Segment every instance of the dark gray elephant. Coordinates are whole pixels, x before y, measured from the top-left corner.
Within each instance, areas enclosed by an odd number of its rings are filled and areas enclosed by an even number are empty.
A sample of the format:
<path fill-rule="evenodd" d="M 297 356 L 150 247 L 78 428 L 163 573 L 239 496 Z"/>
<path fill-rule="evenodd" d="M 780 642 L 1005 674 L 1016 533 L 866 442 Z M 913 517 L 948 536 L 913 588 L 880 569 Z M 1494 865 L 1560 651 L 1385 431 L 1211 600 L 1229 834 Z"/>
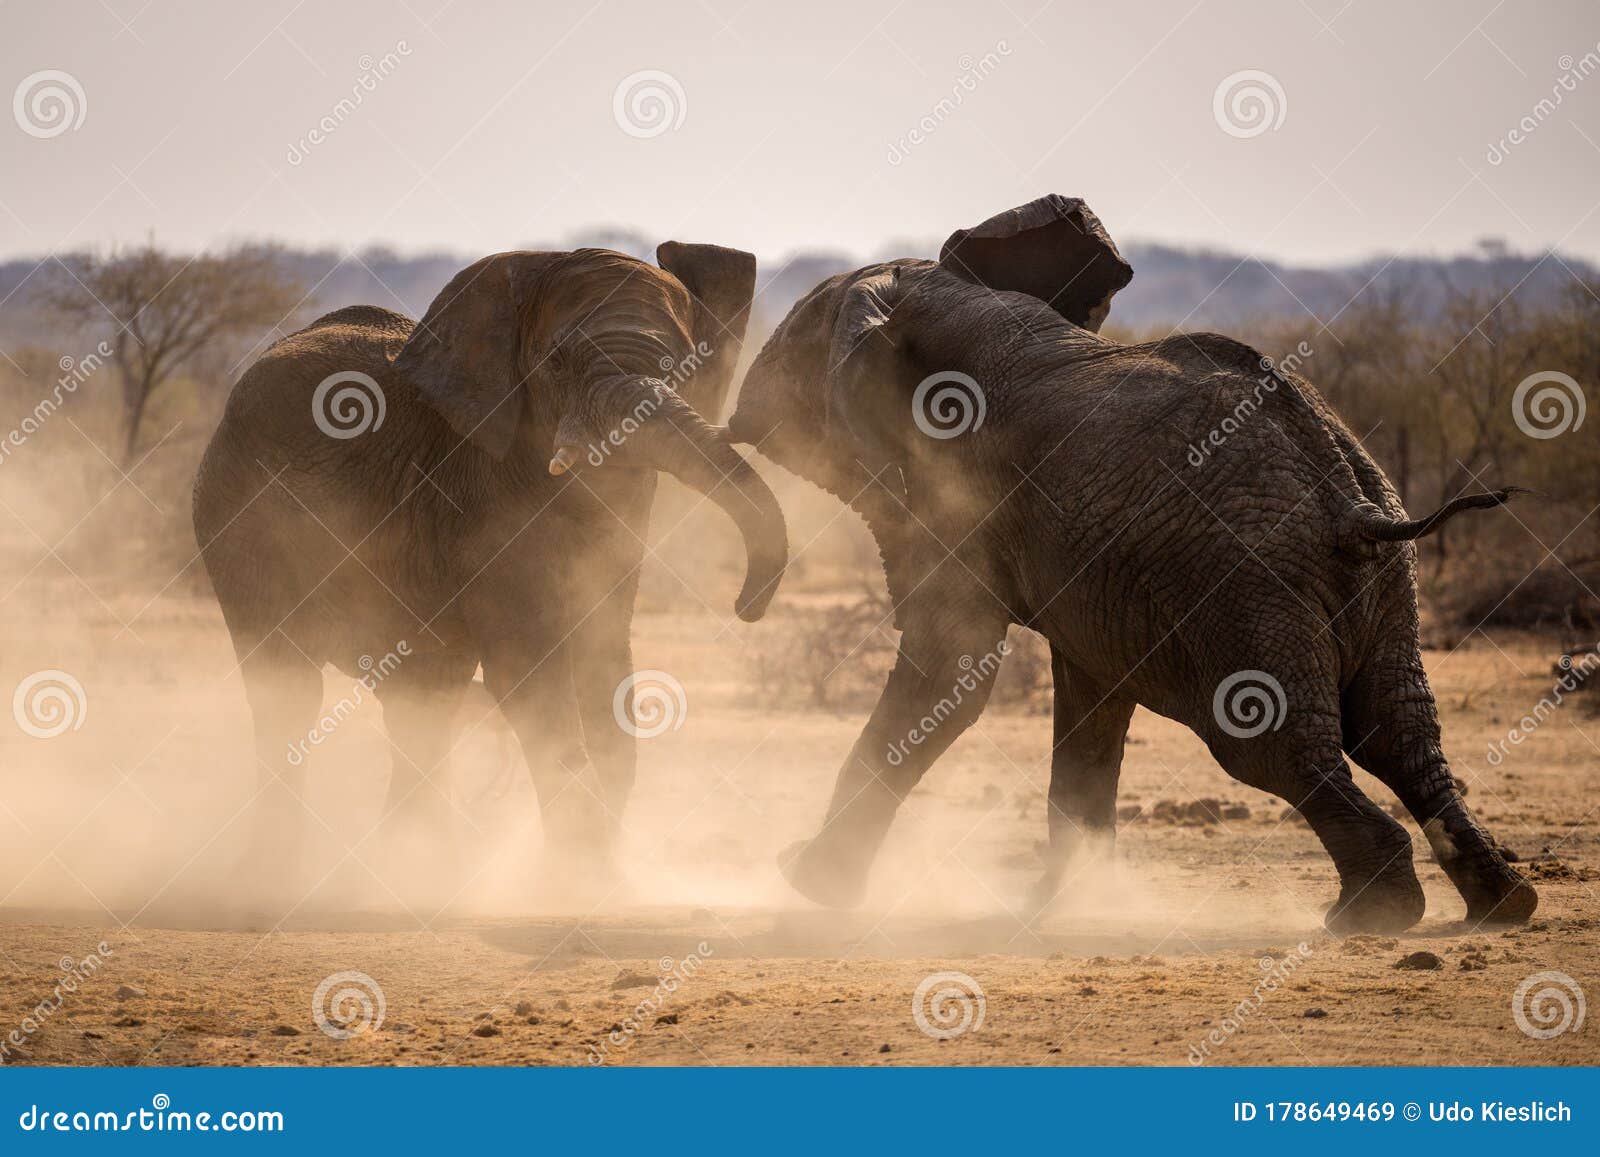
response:
<path fill-rule="evenodd" d="M 899 655 L 881 698 L 840 773 L 821 833 L 784 856 L 787 877 L 807 897 L 834 906 L 854 903 L 896 808 L 929 766 L 981 712 L 1009 623 L 1029 625 L 1052 644 L 1056 731 L 1049 794 L 1050 854 L 1037 901 L 1057 893 L 1069 855 L 1090 836 L 1110 837 L 1126 729 L 1136 703 L 1190 726 L 1235 779 L 1286 798 L 1309 822 L 1336 864 L 1342 889 L 1327 918 L 1334 930 L 1407 928 L 1425 911 L 1407 832 L 1358 789 L 1346 753 L 1398 793 L 1477 921 L 1527 919 L 1537 898 L 1463 806 L 1441 748 L 1437 712 L 1419 655 L 1414 540 L 1459 510 L 1503 502 L 1506 492 L 1458 499 L 1426 519 L 1409 522 L 1388 480 L 1308 382 L 1269 370 L 1258 352 L 1215 334 L 1192 334 L 1130 347 L 1095 332 L 1132 271 L 1083 202 L 1051 195 L 951 236 L 938 261 L 894 260 L 828 279 L 794 307 L 750 368 L 731 425 L 733 437 L 844 499 L 864 516 L 879 544 L 901 636 Z"/>
<path fill-rule="evenodd" d="M 786 531 L 780 508 L 756 472 L 700 414 L 717 417 L 738 358 L 754 287 L 755 259 L 739 250 L 668 242 L 658 249 L 659 268 L 614 252 L 504 253 L 469 266 L 445 287 L 419 323 L 377 307 L 342 308 L 275 344 L 241 377 L 201 466 L 193 498 L 196 534 L 238 654 L 254 719 L 262 793 L 258 845 L 277 861 L 299 832 L 303 755 L 320 739 L 321 665 L 329 662 L 362 681 L 380 699 L 394 756 L 383 822 L 391 828 L 436 833 L 440 788 L 428 780 L 451 746 L 450 721 L 478 666 L 520 741 L 541 801 L 548 841 L 567 846 L 590 871 L 603 859 L 634 778 L 633 738 L 613 715 L 627 706 L 631 618 L 656 474 L 663 469 L 708 496 L 734 519 L 746 541 L 749 568 L 736 610 L 747 620 L 761 616 L 787 563 Z"/>

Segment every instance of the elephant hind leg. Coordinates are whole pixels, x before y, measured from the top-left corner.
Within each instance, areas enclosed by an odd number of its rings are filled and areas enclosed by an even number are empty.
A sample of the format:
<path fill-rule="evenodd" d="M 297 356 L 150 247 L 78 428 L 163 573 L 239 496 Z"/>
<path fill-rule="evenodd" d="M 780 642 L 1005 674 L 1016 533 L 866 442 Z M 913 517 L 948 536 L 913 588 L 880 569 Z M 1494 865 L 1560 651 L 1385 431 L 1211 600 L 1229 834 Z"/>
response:
<path fill-rule="evenodd" d="M 458 866 L 452 812 L 457 810 L 450 797 L 449 762 L 455 716 L 476 664 L 476 656 L 463 652 L 411 655 L 376 687 L 391 753 L 391 771 L 378 829 L 381 834 L 380 883 L 392 895 L 401 895 L 429 907 L 443 907 L 456 897 Z"/>
<path fill-rule="evenodd" d="M 1363 669 L 1345 692 L 1343 710 L 1346 748 L 1354 760 L 1393 790 L 1422 829 L 1436 859 L 1467 903 L 1467 919 L 1473 923 L 1523 923 L 1537 907 L 1537 892 L 1507 861 L 1484 829 L 1471 816 L 1454 781 L 1442 749 L 1437 709 L 1417 650 L 1411 646 Z"/>
<path fill-rule="evenodd" d="M 1294 684 L 1286 684 L 1286 715 L 1282 729 L 1242 735 L 1214 731 L 1206 737 L 1215 756 L 1233 778 L 1286 799 L 1305 818 L 1333 860 L 1340 879 L 1340 894 L 1324 919 L 1329 930 L 1338 934 L 1401 931 L 1414 925 L 1425 912 L 1425 898 L 1413 866 L 1411 840 L 1405 829 L 1360 790 L 1340 749 L 1337 723 L 1325 713 L 1316 713 L 1322 698 Z"/>
<path fill-rule="evenodd" d="M 236 636 L 247 697 L 252 715 L 258 788 L 252 804 L 250 848 L 243 881 L 290 881 L 299 877 L 306 819 L 304 809 L 305 761 L 311 754 L 311 743 L 324 688 L 321 670 L 277 630 L 262 637 Z"/>
<path fill-rule="evenodd" d="M 1066 870 L 1080 851 L 1093 851 L 1096 845 L 1109 848 L 1115 840 L 1116 798 L 1126 737 L 1135 702 L 1130 693 L 1102 685 L 1068 662 L 1061 652 L 1052 646 L 1052 671 L 1054 682 L 1054 732 L 1051 775 L 1047 800 L 1049 841 L 1045 856 L 1045 870 L 1030 900 L 1036 911 L 1045 908 L 1061 891 Z"/>

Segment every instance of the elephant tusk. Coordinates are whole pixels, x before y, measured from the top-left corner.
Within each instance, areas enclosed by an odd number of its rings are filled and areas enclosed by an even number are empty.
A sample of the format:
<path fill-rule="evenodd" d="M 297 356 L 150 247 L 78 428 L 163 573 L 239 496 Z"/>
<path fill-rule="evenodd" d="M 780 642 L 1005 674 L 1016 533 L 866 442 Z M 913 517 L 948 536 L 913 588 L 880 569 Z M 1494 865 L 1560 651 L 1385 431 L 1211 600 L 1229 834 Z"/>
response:
<path fill-rule="evenodd" d="M 558 476 L 567 472 L 579 460 L 579 453 L 577 449 L 569 445 L 564 445 L 559 447 L 549 463 L 548 468 L 549 475 Z"/>

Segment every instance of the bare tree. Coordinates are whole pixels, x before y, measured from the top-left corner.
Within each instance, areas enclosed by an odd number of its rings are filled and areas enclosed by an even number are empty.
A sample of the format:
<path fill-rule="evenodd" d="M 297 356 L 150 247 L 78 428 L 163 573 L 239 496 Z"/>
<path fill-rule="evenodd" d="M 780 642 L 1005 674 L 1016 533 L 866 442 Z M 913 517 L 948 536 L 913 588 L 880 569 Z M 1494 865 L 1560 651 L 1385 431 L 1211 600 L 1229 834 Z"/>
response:
<path fill-rule="evenodd" d="M 254 337 L 287 322 L 302 303 L 303 287 L 275 249 L 245 245 L 220 253 L 189 257 L 165 251 L 149 242 L 140 248 L 106 256 L 84 255 L 62 262 L 66 273 L 43 294 L 50 306 L 68 319 L 88 327 L 115 326 L 109 345 L 121 380 L 127 416 L 124 466 L 132 462 L 145 412 L 152 396 L 202 353 L 221 344 Z"/>

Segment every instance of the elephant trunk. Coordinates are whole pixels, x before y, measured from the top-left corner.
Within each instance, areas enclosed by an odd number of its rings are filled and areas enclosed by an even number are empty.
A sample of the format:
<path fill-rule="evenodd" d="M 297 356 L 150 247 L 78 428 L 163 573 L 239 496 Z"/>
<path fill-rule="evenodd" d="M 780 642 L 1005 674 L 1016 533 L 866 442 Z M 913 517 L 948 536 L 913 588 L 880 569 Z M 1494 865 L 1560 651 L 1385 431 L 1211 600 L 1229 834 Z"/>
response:
<path fill-rule="evenodd" d="M 711 426 L 667 384 L 653 379 L 632 378 L 616 381 L 610 390 L 595 391 L 600 414 L 590 417 L 591 424 L 610 431 L 604 438 L 629 465 L 647 466 L 670 473 L 685 484 L 707 496 L 733 519 L 744 539 L 747 557 L 746 573 L 735 611 L 747 623 L 762 618 L 787 567 L 788 549 L 785 520 L 777 500 L 760 476 L 733 447 L 722 430 Z M 564 420 L 552 472 L 570 465 L 575 455 L 565 453 L 579 440 L 567 437 Z"/>

